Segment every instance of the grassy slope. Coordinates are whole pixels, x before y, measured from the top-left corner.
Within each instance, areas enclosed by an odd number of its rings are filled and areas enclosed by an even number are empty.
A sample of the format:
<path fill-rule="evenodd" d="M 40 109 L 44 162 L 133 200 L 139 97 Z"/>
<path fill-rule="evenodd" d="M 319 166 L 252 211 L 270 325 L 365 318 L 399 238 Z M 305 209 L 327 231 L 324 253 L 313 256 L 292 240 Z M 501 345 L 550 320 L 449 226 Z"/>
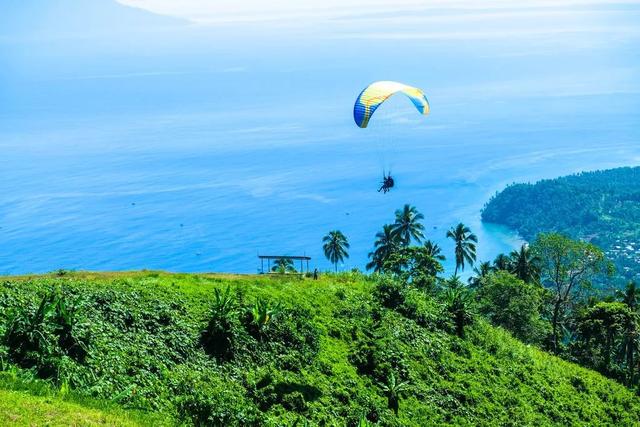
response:
<path fill-rule="evenodd" d="M 440 425 L 444 423 L 463 425 L 634 425 L 640 418 L 640 400 L 620 385 L 596 373 L 559 359 L 517 341 L 503 331 L 479 322 L 471 328 L 466 339 L 462 340 L 436 327 L 423 327 L 393 311 L 384 310 L 374 335 L 382 336 L 376 344 L 406 371 L 413 390 L 400 403 L 400 425 Z M 360 374 L 350 358 L 366 333 L 366 321 L 371 315 L 373 284 L 356 276 L 324 277 L 320 281 L 228 275 L 197 275 L 139 272 L 135 273 L 74 273 L 66 277 L 7 278 L 3 286 L 15 288 L 25 286 L 36 289 L 55 283 L 90 290 L 107 286 L 120 292 L 135 292 L 141 305 L 147 300 L 183 300 L 187 309 L 184 319 L 200 329 L 205 325 L 213 288 L 227 286 L 241 290 L 248 302 L 258 295 L 309 310 L 321 334 L 320 351 L 316 363 L 298 372 L 280 372 L 281 380 L 290 388 L 305 390 L 306 404 L 303 416 L 315 422 L 342 425 L 344 418 L 355 420 L 361 415 L 348 409 L 374 406 L 386 411 L 386 399 L 378 382 L 369 375 Z M 21 417 L 63 424 L 72 416 L 76 406 L 62 402 L 37 399 L 35 406 L 19 405 Z M 265 409 L 263 419 L 274 425 L 291 424 L 301 416 L 280 403 Z M 13 393 L 5 391 L 0 394 L 0 420 L 11 419 Z M 89 424 L 103 420 L 108 424 L 127 424 L 88 409 L 83 415 Z M 244 377 L 258 381 L 262 371 L 257 367 Z M 381 412 L 383 419 L 394 420 L 391 412 Z M 436 310 L 428 304 L 422 310 L 428 314 Z M 20 394 L 23 403 L 30 397 Z"/>
<path fill-rule="evenodd" d="M 47 381 L 34 380 L 13 366 L 4 372 L 0 372 L 0 425 L 23 426 L 33 426 L 37 425 L 56 426 L 142 426 L 152 425 L 160 427 L 175 425 L 174 421 L 165 414 L 132 410 L 128 410 L 107 401 L 88 398 L 72 391 L 62 392 Z"/>
<path fill-rule="evenodd" d="M 96 409 L 84 407 L 78 404 L 67 402 L 55 397 L 34 396 L 21 391 L 0 390 L 0 425 L 35 426 L 33 425 L 64 426 L 78 425 L 83 426 L 136 426 L 140 424 L 123 414 L 114 414 Z"/>

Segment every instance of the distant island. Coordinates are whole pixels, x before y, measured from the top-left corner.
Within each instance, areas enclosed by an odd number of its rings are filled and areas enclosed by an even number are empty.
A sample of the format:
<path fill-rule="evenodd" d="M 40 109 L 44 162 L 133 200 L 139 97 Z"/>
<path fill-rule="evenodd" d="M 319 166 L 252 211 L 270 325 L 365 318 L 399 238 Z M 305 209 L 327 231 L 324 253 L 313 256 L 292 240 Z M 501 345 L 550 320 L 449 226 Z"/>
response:
<path fill-rule="evenodd" d="M 616 275 L 613 282 L 617 287 L 628 281 L 640 279 L 640 167 L 623 167 L 609 170 L 586 172 L 554 179 L 542 180 L 534 184 L 522 183 L 511 185 L 491 198 L 482 210 L 482 221 L 504 225 L 516 231 L 526 240 L 531 241 L 540 232 L 559 232 L 572 238 L 589 241 L 602 248 L 616 266 Z"/>

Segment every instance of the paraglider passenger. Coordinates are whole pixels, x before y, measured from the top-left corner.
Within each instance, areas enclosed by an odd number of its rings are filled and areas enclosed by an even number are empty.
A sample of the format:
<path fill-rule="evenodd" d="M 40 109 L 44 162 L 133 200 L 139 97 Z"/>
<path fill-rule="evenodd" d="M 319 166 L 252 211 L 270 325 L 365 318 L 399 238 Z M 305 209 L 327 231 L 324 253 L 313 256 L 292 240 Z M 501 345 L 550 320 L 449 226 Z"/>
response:
<path fill-rule="evenodd" d="M 382 184 L 378 191 L 379 192 L 383 192 L 383 194 L 385 194 L 391 190 L 394 186 L 394 180 L 391 176 L 390 174 L 385 176 L 383 173 L 383 179 Z"/>

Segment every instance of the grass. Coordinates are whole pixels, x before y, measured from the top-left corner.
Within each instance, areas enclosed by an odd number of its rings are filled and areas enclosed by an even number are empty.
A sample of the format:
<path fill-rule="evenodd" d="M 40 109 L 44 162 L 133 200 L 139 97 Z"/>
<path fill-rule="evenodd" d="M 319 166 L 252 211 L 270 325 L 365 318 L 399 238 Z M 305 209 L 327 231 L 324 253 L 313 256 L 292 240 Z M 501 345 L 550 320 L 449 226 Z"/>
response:
<path fill-rule="evenodd" d="M 100 426 L 137 426 L 141 424 L 123 414 L 115 414 L 83 406 L 53 397 L 34 396 L 22 391 L 0 390 L 0 424 L 7 426 L 11 425 L 16 426 Z"/>
<path fill-rule="evenodd" d="M 125 409 L 109 401 L 94 399 L 66 389 L 61 390 L 46 381 L 35 379 L 26 372 L 13 368 L 0 372 L 0 425 L 20 426 L 24 425 L 33 426 L 37 425 L 56 426 L 167 426 L 175 425 L 175 421 L 163 414 Z"/>

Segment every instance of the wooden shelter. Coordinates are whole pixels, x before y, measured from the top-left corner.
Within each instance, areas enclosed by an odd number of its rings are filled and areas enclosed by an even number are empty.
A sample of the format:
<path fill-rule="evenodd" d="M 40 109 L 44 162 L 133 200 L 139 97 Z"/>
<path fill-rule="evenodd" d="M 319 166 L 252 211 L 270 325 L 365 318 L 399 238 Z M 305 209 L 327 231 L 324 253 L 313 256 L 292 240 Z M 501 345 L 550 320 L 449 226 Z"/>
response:
<path fill-rule="evenodd" d="M 264 261 L 267 260 L 267 272 L 271 272 L 271 261 L 274 260 L 285 259 L 289 259 L 293 261 L 300 261 L 300 273 L 305 272 L 304 264 L 306 260 L 306 272 L 310 271 L 309 270 L 309 262 L 311 259 L 311 257 L 305 256 L 275 255 L 257 255 L 261 262 L 260 272 L 263 274 L 265 273 L 264 268 Z"/>

